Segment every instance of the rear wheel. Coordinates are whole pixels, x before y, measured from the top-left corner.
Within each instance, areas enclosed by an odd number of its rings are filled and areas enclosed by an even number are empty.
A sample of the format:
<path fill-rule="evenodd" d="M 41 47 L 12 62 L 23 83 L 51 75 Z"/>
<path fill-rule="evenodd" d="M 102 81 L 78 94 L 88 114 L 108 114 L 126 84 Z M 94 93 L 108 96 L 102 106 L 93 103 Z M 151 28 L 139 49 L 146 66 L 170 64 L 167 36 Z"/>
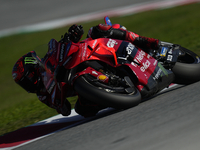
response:
<path fill-rule="evenodd" d="M 93 78 L 94 77 L 89 75 L 86 75 L 78 77 L 74 83 L 74 88 L 80 96 L 81 96 L 85 98 L 90 101 L 92 101 L 103 106 L 116 108 L 119 109 L 125 109 L 136 106 L 137 105 L 141 102 L 141 96 L 140 92 L 136 89 L 128 77 L 124 77 L 124 83 L 120 83 L 111 85 L 105 84 Z"/>
<path fill-rule="evenodd" d="M 182 84 L 188 84 L 199 81 L 200 79 L 200 59 L 198 55 L 191 51 L 185 48 L 180 46 L 180 50 L 185 53 L 185 55 L 180 57 L 173 68 L 172 69 L 172 70 L 175 75 L 175 83 Z"/>

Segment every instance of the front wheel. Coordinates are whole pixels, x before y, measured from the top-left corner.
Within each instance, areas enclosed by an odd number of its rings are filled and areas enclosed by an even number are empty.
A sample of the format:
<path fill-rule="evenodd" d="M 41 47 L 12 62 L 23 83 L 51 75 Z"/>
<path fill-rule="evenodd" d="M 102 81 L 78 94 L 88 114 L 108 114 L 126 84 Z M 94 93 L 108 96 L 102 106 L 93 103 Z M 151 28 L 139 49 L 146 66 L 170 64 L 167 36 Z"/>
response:
<path fill-rule="evenodd" d="M 180 46 L 180 50 L 186 54 L 178 59 L 178 63 L 177 61 L 175 65 L 172 69 L 172 70 L 175 75 L 175 81 L 173 82 L 180 84 L 188 84 L 196 82 L 200 80 L 200 59 L 198 55 L 191 51 L 185 48 Z"/>
<path fill-rule="evenodd" d="M 119 109 L 125 109 L 136 106 L 137 105 L 141 102 L 141 95 L 139 91 L 138 91 L 135 87 L 133 92 L 128 94 L 122 93 L 120 91 L 122 91 L 124 87 L 119 86 L 117 87 L 116 87 L 105 85 L 97 81 L 98 82 L 94 82 L 91 80 L 86 76 L 79 76 L 74 83 L 74 88 L 79 95 L 85 98 L 90 101 L 92 101 L 96 103 L 107 107 L 111 107 Z M 115 92 L 118 91 L 119 91 L 119 92 Z"/>

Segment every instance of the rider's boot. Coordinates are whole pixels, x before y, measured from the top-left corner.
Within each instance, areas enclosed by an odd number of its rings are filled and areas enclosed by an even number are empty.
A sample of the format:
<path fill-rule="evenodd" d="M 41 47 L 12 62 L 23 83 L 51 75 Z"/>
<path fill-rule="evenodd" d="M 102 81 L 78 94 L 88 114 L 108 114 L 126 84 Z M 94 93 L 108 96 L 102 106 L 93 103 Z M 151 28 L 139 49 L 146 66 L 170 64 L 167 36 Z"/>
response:
<path fill-rule="evenodd" d="M 125 40 L 129 41 L 140 48 L 145 49 L 159 50 L 160 46 L 160 40 L 152 38 L 141 36 L 130 31 L 128 31 L 126 32 L 126 36 Z"/>

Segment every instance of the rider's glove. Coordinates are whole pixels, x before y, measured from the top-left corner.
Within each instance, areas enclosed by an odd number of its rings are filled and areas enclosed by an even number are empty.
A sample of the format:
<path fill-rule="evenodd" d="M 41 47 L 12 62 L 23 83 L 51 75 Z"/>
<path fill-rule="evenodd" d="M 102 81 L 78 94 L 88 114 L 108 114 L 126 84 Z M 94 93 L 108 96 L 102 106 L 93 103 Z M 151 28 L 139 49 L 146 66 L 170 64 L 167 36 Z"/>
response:
<path fill-rule="evenodd" d="M 111 38 L 116 39 L 125 40 L 126 36 L 126 32 L 125 27 L 120 26 L 122 25 L 116 24 L 112 26 L 105 24 L 100 24 L 96 26 L 91 28 L 90 29 L 87 36 L 88 38 L 91 37 L 92 39 L 101 38 Z"/>
<path fill-rule="evenodd" d="M 71 36 L 67 33 L 65 33 L 64 36 L 62 34 L 61 39 L 59 42 L 66 43 L 70 42 L 70 38 L 68 37 Z"/>
<path fill-rule="evenodd" d="M 92 39 L 103 38 L 104 37 L 105 38 L 110 36 L 111 32 L 111 30 L 112 30 L 110 25 L 102 24 L 100 24 L 96 26 L 89 29 L 87 36 L 87 38 L 91 37 Z"/>
<path fill-rule="evenodd" d="M 80 25 L 79 26 L 75 24 L 73 25 L 69 28 L 68 33 L 70 36 L 69 37 L 71 41 L 75 43 L 79 42 L 79 41 L 84 33 L 83 27 Z"/>

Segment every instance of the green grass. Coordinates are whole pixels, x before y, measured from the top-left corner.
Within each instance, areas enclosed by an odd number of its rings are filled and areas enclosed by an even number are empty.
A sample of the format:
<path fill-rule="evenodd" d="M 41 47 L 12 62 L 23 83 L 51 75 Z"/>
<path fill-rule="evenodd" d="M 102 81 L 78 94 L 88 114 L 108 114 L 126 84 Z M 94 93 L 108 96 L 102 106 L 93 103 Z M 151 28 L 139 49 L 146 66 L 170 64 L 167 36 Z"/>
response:
<path fill-rule="evenodd" d="M 23 55 L 38 46 L 47 43 L 52 38 L 59 40 L 61 35 L 65 33 L 68 29 L 68 27 L 58 29 L 40 32 L 30 33 L 10 36 L 4 38 L 0 38 L 0 57 L 1 55 L 0 64 L 1 67 L 0 78 L 0 135 L 4 134 L 39 121 L 57 114 L 56 111 L 48 107 L 40 102 L 34 94 L 29 94 L 27 93 L 13 81 L 11 73 L 14 63 Z M 127 29 L 133 31 L 138 34 L 149 37 L 157 38 L 163 41 L 165 41 L 179 44 L 195 52 L 200 56 L 200 23 L 199 19 L 200 13 L 200 3 L 184 6 L 171 8 L 163 10 L 157 10 L 140 13 L 138 14 L 111 18 L 112 23 L 119 23 L 127 27 Z M 101 20 L 88 23 L 82 23 L 85 31 L 85 37 L 88 30 L 91 26 L 94 26 L 100 23 L 105 23 Z M 73 108 L 76 98 L 74 98 L 70 100 Z"/>

